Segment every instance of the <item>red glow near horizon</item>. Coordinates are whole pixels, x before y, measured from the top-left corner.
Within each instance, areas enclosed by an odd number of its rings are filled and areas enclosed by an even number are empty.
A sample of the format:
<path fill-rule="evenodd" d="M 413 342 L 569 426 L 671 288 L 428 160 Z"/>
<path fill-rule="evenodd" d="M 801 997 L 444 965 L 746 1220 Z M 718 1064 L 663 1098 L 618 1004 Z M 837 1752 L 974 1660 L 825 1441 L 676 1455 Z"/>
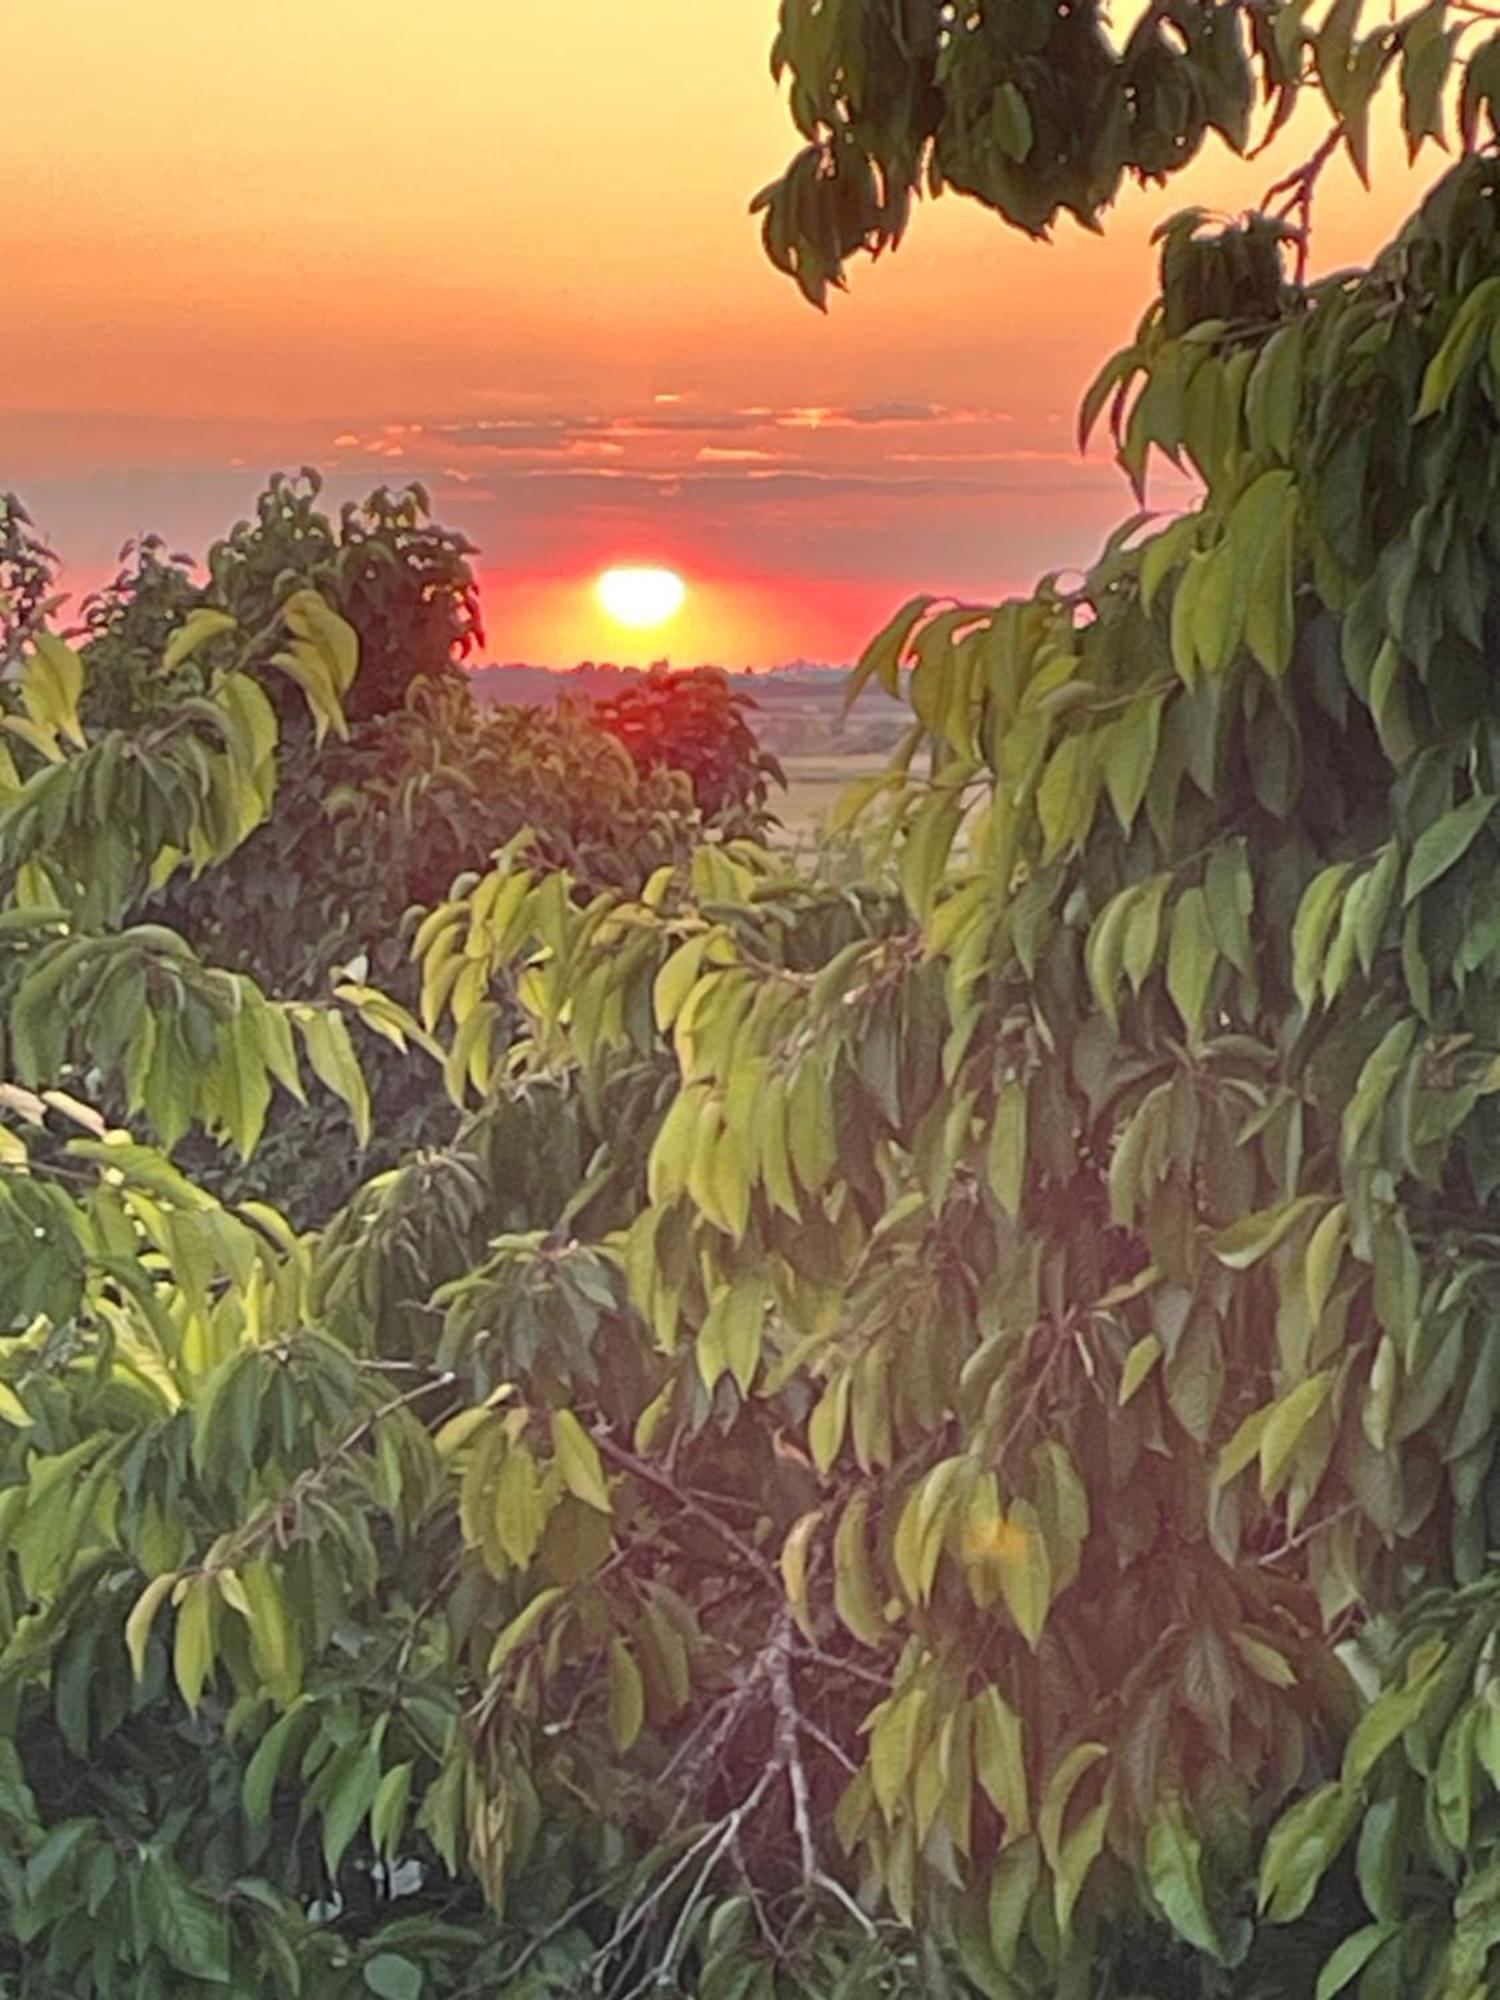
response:
<path fill-rule="evenodd" d="M 131 14 L 86 0 L 54 0 L 6 19 L 14 74 L 69 77 L 67 145 L 46 91 L 14 93 L 5 380 L 0 385 L 5 474 L 63 557 L 74 598 L 109 575 L 122 541 L 148 530 L 199 553 L 251 507 L 267 470 L 319 465 L 332 509 L 382 483 L 425 482 L 439 518 L 480 548 L 491 658 L 565 668 L 585 659 L 771 666 L 799 658 L 844 662 L 916 591 L 991 603 L 1051 570 L 1087 562 L 1133 502 L 1105 452 L 1079 459 L 1073 417 L 1085 384 L 1132 327 L 1156 284 L 1151 231 L 1171 208 L 1242 209 L 1311 148 L 1300 113 L 1264 157 L 1238 162 L 1214 146 L 1172 187 L 1125 189 L 1100 239 L 1066 227 L 1041 248 L 954 197 L 926 204 L 909 241 L 819 317 L 767 263 L 746 204 L 795 144 L 784 101 L 765 75 L 775 7 L 577 0 L 568 63 L 559 69 L 552 11 L 432 0 L 419 18 L 392 0 L 327 0 L 297 16 L 301 73 L 349 76 L 310 123 L 285 87 L 284 9 L 236 13 L 233 62 L 225 63 L 220 9 L 174 10 L 170 36 L 142 39 Z M 1322 271 L 1366 260 L 1443 163 L 1429 152 L 1412 169 L 1389 104 L 1374 129 L 1373 197 L 1337 159 L 1321 184 L 1313 247 Z M 603 569 L 634 563 L 671 568 L 689 581 L 689 600 L 668 628 L 632 634 L 603 617 L 592 590 Z M 367 167 L 397 129 L 410 162 L 372 201 Z M 712 143 L 682 114 L 684 79 L 714 109 Z"/>
<path fill-rule="evenodd" d="M 652 567 L 669 567 L 684 578 L 686 592 L 682 609 L 662 628 L 632 631 L 606 616 L 596 597 L 597 569 L 525 576 L 506 571 L 486 571 L 481 579 L 489 660 L 566 668 L 585 662 L 644 667 L 664 658 L 679 666 L 713 663 L 729 668 L 762 667 L 803 659 L 839 664 L 851 661 L 900 600 L 883 585 L 807 582 L 790 589 L 783 579 L 735 577 L 713 573 L 688 561 L 662 559 Z"/>

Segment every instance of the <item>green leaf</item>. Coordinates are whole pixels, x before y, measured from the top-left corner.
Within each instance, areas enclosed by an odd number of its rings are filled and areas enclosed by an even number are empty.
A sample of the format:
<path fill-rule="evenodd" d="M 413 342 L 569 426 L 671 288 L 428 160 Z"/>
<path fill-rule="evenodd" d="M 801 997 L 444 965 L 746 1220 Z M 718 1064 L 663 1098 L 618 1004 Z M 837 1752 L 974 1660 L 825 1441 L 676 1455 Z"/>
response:
<path fill-rule="evenodd" d="M 987 1901 L 987 1926 L 991 1948 L 999 1965 L 1010 1974 L 1027 1928 L 1027 1916 L 1041 1876 L 1041 1857 L 1037 1840 L 1027 1837 L 1005 1848 L 997 1859 Z M 1020 1989 L 1005 1985 L 1000 1991 L 1000 2000 L 1007 2000 Z"/>
<path fill-rule="evenodd" d="M 1005 1821 L 1007 1843 L 1030 1832 L 1029 1788 L 1021 1720 L 996 1687 L 989 1686 L 972 1700 L 974 1772 L 995 1809 Z"/>
<path fill-rule="evenodd" d="M 1442 343 L 1425 370 L 1415 420 L 1419 422 L 1444 410 L 1468 367 L 1487 338 L 1500 304 L 1500 278 L 1490 277 L 1480 282 L 1463 300 Z"/>
<path fill-rule="evenodd" d="M 420 2000 L 425 1984 L 423 1970 L 413 1961 L 397 1954 L 382 1951 L 364 1965 L 362 1975 L 365 1986 L 381 2000 Z"/>
<path fill-rule="evenodd" d="M 493 1677 L 515 1651 L 530 1638 L 548 1612 L 565 1594 L 563 1587 L 554 1585 L 541 1590 L 498 1635 L 488 1660 L 488 1672 Z"/>
<path fill-rule="evenodd" d="M 159 1576 L 150 1581 L 137 1599 L 126 1622 L 125 1639 L 135 1678 L 139 1680 L 144 1675 L 146 1654 L 151 1628 L 158 1610 L 178 1581 L 177 1572 L 171 1572 Z"/>
<path fill-rule="evenodd" d="M 1332 2000 L 1361 1972 L 1383 1943 L 1397 1933 L 1397 1926 L 1379 1923 L 1366 1926 L 1347 1937 L 1325 1963 L 1319 1974 L 1313 2000 Z"/>
<path fill-rule="evenodd" d="M 893 698 L 899 698 L 901 691 L 900 668 L 913 633 L 937 599 L 929 594 L 922 594 L 908 601 L 866 649 L 849 678 L 845 696 L 846 712 L 871 677 Z"/>
<path fill-rule="evenodd" d="M 1219 955 L 1203 889 L 1194 886 L 1182 894 L 1174 911 L 1168 948 L 1167 989 L 1191 1039 L 1200 1039 L 1204 1026 L 1208 997 Z"/>
<path fill-rule="evenodd" d="M 1085 947 L 1085 969 L 1094 998 L 1112 1026 L 1118 1022 L 1117 993 L 1125 942 L 1133 909 L 1142 893 L 1138 886 L 1131 886 L 1111 898 L 1102 908 L 1091 926 Z"/>
<path fill-rule="evenodd" d="M 995 91 L 990 120 L 990 131 L 998 148 L 1010 160 L 1021 164 L 1028 158 L 1034 142 L 1033 125 L 1029 107 L 1025 98 L 1013 82 L 1005 82 Z"/>
<path fill-rule="evenodd" d="M 1348 1205 L 1341 1201 L 1334 1204 L 1320 1220 L 1308 1239 L 1304 1269 L 1309 1318 L 1314 1327 L 1320 1322 L 1338 1275 L 1348 1237 Z"/>
<path fill-rule="evenodd" d="M 201 646 L 213 638 L 236 628 L 237 621 L 226 612 L 210 607 L 199 607 L 189 613 L 175 631 L 162 656 L 163 672 L 170 675 Z"/>
<path fill-rule="evenodd" d="M 1384 1691 L 1359 1720 L 1346 1745 L 1342 1769 L 1343 1782 L 1350 1787 L 1361 1785 L 1388 1749 L 1422 1715 L 1440 1683 L 1440 1670 L 1448 1655 L 1440 1649 L 1423 1661 L 1405 1685 Z"/>
<path fill-rule="evenodd" d="M 1268 1498 L 1277 1490 L 1288 1462 L 1306 1428 L 1328 1397 L 1333 1379 L 1331 1372 L 1325 1371 L 1299 1384 L 1278 1400 L 1269 1412 L 1260 1443 L 1261 1489 L 1263 1497 Z"/>
<path fill-rule="evenodd" d="M 950 851 L 962 819 L 962 801 L 944 790 L 930 797 L 917 812 L 906 835 L 898 871 L 904 895 L 914 915 L 923 919 L 930 914 Z"/>
<path fill-rule="evenodd" d="M 188 1580 L 178 1613 L 174 1645 L 174 1675 L 183 1699 L 191 1711 L 196 1712 L 213 1662 L 213 1621 L 214 1587 L 212 1578 L 199 1573 Z"/>
<path fill-rule="evenodd" d="M 330 1878 L 336 1877 L 341 1860 L 355 1834 L 372 1810 L 381 1779 L 379 1741 L 376 1737 L 367 1744 L 353 1747 L 347 1765 L 323 1808 L 322 1852 Z"/>
<path fill-rule="evenodd" d="M 882 1813 L 889 1823 L 913 1769 L 927 1699 L 923 1687 L 914 1684 L 881 1704 L 874 1713 L 870 1729 L 869 1768 L 873 1793 Z"/>
<path fill-rule="evenodd" d="M 535 1558 L 550 1512 L 543 1495 L 537 1464 L 528 1448 L 518 1441 L 505 1452 L 494 1486 L 495 1533 L 505 1557 L 519 1569 L 527 1569 Z"/>
<path fill-rule="evenodd" d="M 1488 820 L 1496 802 L 1492 795 L 1478 795 L 1446 813 L 1420 836 L 1413 848 L 1406 873 L 1403 901 L 1407 906 L 1452 867 L 1468 849 Z"/>
<path fill-rule="evenodd" d="M 1283 1690 L 1298 1685 L 1298 1676 L 1286 1657 L 1274 1647 L 1242 1630 L 1235 1630 L 1228 1636 L 1235 1649 L 1256 1674 L 1270 1686 Z"/>
<path fill-rule="evenodd" d="M 1246 1216 L 1213 1238 L 1213 1252 L 1218 1261 L 1235 1271 L 1248 1269 L 1271 1251 L 1312 1210 L 1325 1204 L 1326 1196 L 1310 1194 Z"/>
<path fill-rule="evenodd" d="M 246 1814 L 253 1824 L 261 1824 L 269 1817 L 283 1758 L 294 1735 L 306 1724 L 308 1711 L 300 1703 L 287 1710 L 271 1727 L 262 1738 L 246 1769 L 243 1785 L 242 1800 Z"/>
<path fill-rule="evenodd" d="M 630 1750 L 640 1735 L 645 1715 L 645 1692 L 641 1672 L 626 1642 L 618 1633 L 611 1638 L 608 1661 L 607 1708 L 610 1733 L 616 1748 L 622 1755 Z"/>
<path fill-rule="evenodd" d="M 1375 1802 L 1366 1812 L 1359 1836 L 1356 1863 L 1360 1892 L 1372 1916 L 1384 1924 L 1398 1924 L 1404 1911 L 1406 1891 L 1405 1868 L 1407 1827 L 1398 1796 L 1392 1796 Z"/>
<path fill-rule="evenodd" d="M 1138 898 L 1132 905 L 1124 936 L 1122 955 L 1123 968 L 1134 992 L 1139 993 L 1154 963 L 1160 940 L 1161 914 L 1171 878 L 1162 873 L 1142 885 Z"/>
<path fill-rule="evenodd" d="M 699 976 L 704 955 L 711 941 L 711 933 L 701 932 L 691 937 L 666 959 L 656 976 L 653 987 L 653 1009 L 659 1030 L 664 1034 L 671 1030 Z"/>
<path fill-rule="evenodd" d="M 1301 403 L 1304 334 L 1301 322 L 1295 321 L 1281 327 L 1264 345 L 1252 371 L 1246 395 L 1246 412 L 1253 436 L 1278 457 L 1289 460 L 1295 448 Z"/>
<path fill-rule="evenodd" d="M 77 715 L 83 685 L 83 665 L 78 653 L 54 635 L 41 630 L 33 635 L 34 654 L 22 670 L 22 698 L 33 720 L 44 732 L 63 734 L 80 749 L 87 743 Z"/>
<path fill-rule="evenodd" d="M 597 1446 L 571 1411 L 560 1410 L 553 1412 L 552 1423 L 554 1451 L 566 1488 L 580 1500 L 605 1515 L 612 1513 L 612 1505 Z"/>
<path fill-rule="evenodd" d="M 1055 1771 L 1046 1788 L 1038 1820 L 1038 1831 L 1042 1848 L 1054 1877 L 1054 1898 L 1058 1928 L 1066 1935 L 1076 1901 L 1090 1867 L 1101 1849 L 1110 1801 L 1108 1786 L 1099 1804 L 1065 1837 L 1062 1830 L 1074 1794 L 1085 1775 L 1109 1755 L 1106 1745 L 1087 1741 L 1072 1749 Z"/>
<path fill-rule="evenodd" d="M 1074 1747 L 1063 1759 L 1048 1782 L 1038 1823 L 1038 1830 L 1044 1854 L 1050 1866 L 1056 1868 L 1061 1849 L 1062 1827 L 1072 1795 L 1084 1776 L 1110 1755 L 1107 1746 L 1098 1742 L 1084 1742 Z"/>
<path fill-rule="evenodd" d="M 1019 1217 L 1026 1180 L 1028 1097 L 1026 1085 L 1017 1078 L 1009 1078 L 998 1087 L 988 1155 L 988 1177 L 992 1193 L 1001 1209 L 1014 1220 Z"/>
<path fill-rule="evenodd" d="M 827 1477 L 843 1446 L 847 1425 L 851 1388 L 851 1373 L 845 1368 L 828 1381 L 809 1419 L 807 1430 L 809 1452 L 820 1475 Z"/>
<path fill-rule="evenodd" d="M 193 1887 L 177 1867 L 162 1856 L 153 1854 L 142 1867 L 141 1890 L 161 1950 L 178 1972 L 211 1985 L 229 1985 L 231 1976 L 228 1913 L 212 1905 Z"/>
<path fill-rule="evenodd" d="M 1081 839 L 1092 820 L 1098 787 L 1097 744 L 1092 734 L 1076 731 L 1064 735 L 1048 761 L 1036 794 L 1036 811 L 1044 836 L 1043 861 L 1050 860 Z"/>
<path fill-rule="evenodd" d="M 807 1591 L 807 1567 L 812 1538 L 822 1518 L 821 1509 L 814 1509 L 802 1515 L 788 1532 L 780 1556 L 780 1568 L 789 1606 L 802 1629 L 811 1637 L 812 1624 Z"/>
<path fill-rule="evenodd" d="M 1117 1407 L 1123 1407 L 1131 1401 L 1161 1358 L 1163 1351 L 1162 1343 L 1156 1335 L 1148 1334 L 1135 1343 L 1126 1358 L 1117 1399 Z"/>
<path fill-rule="evenodd" d="M 340 697 L 347 693 L 356 675 L 359 661 L 358 636 L 354 627 L 328 604 L 317 591 L 304 587 L 292 593 L 282 606 L 282 617 L 297 639 L 315 648 L 326 663 L 332 684 Z"/>
<path fill-rule="evenodd" d="M 1293 598 L 1294 568 L 1294 532 L 1298 508 L 1298 492 L 1292 473 L 1277 468 L 1256 479 L 1236 503 L 1229 529 L 1237 596 L 1245 607 L 1245 640 L 1251 652 L 1268 674 L 1278 678 L 1288 670 L 1295 633 Z"/>
<path fill-rule="evenodd" d="M 314 724 L 315 742 L 320 748 L 330 728 L 342 739 L 348 740 L 349 728 L 332 671 L 319 649 L 309 643 L 296 642 L 272 655 L 271 663 L 283 672 L 302 689 Z"/>
<path fill-rule="evenodd" d="M 1029 1502 L 1019 1499 L 997 1525 L 989 1555 L 997 1569 L 1002 1597 L 1022 1636 L 1034 1650 L 1047 1620 L 1052 1600 L 1053 1580 L 1047 1545 L 1036 1510 Z"/>
<path fill-rule="evenodd" d="M 1222 1954 L 1217 1930 L 1207 1905 L 1202 1876 L 1203 1844 L 1187 1826 L 1176 1803 L 1165 1805 L 1152 1822 L 1146 1837 L 1146 1869 L 1153 1893 L 1174 1930 L 1196 1949 L 1217 1958 Z"/>
<path fill-rule="evenodd" d="M 1259 1908 L 1275 1923 L 1290 1923 L 1307 1911 L 1327 1869 L 1345 1843 L 1359 1816 L 1359 1796 L 1332 1780 L 1298 1801 L 1274 1826 L 1263 1849 L 1259 1884 Z"/>
<path fill-rule="evenodd" d="M 1353 866 L 1350 862 L 1340 862 L 1323 869 L 1310 883 L 1300 902 L 1292 933 L 1293 985 L 1295 995 L 1304 1011 L 1310 1011 L 1316 997 L 1322 973 L 1324 952 L 1339 905 L 1339 898 Z"/>
<path fill-rule="evenodd" d="M 834 1538 L 835 1607 L 842 1622 L 862 1643 L 873 1648 L 885 1644 L 887 1630 L 881 1601 L 870 1569 L 866 1539 L 866 1523 L 870 1499 L 869 1491 L 862 1489 L 854 1494 L 840 1519 Z"/>
<path fill-rule="evenodd" d="M 1266 1406 L 1252 1413 L 1242 1421 L 1220 1455 L 1214 1481 L 1215 1488 L 1221 1488 L 1243 1471 L 1258 1455 L 1263 1437 L 1274 1406 Z"/>
<path fill-rule="evenodd" d="M 407 1761 L 390 1768 L 381 1779 L 370 1810 L 370 1835 L 377 1852 L 389 1860 L 394 1859 L 402 1833 L 414 1774 L 414 1763 Z"/>
<path fill-rule="evenodd" d="M 892 1558 L 898 1580 L 912 1603 L 926 1603 L 931 1594 L 947 1525 L 958 1498 L 953 1487 L 963 1461 L 949 1458 L 931 1469 L 911 1490 L 903 1506 L 892 1543 Z"/>
<path fill-rule="evenodd" d="M 1103 772 L 1105 785 L 1122 831 L 1129 836 L 1148 788 L 1157 759 L 1166 694 L 1159 694 L 1148 700 L 1133 702 L 1108 731 L 1104 752 Z"/>
<path fill-rule="evenodd" d="M 298 1005 L 292 1015 L 302 1035 L 310 1063 L 317 1077 L 349 1107 L 359 1145 L 368 1145 L 371 1134 L 371 1109 L 367 1085 L 343 1018 L 331 1010 Z"/>

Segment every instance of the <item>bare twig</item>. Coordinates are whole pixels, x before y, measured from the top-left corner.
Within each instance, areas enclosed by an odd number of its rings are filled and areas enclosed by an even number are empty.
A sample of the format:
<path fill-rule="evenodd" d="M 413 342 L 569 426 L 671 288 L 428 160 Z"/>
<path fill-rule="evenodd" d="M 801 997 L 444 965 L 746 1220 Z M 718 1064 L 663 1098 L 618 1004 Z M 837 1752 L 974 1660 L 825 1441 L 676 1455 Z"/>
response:
<path fill-rule="evenodd" d="M 1285 219 L 1295 214 L 1294 236 L 1297 246 L 1295 282 L 1301 287 L 1306 281 L 1311 229 L 1313 199 L 1320 176 L 1346 135 L 1346 124 L 1341 120 L 1331 128 L 1312 156 L 1268 188 L 1260 205 L 1265 212 Z M 1276 206 L 1277 198 L 1285 196 L 1280 205 Z"/>
<path fill-rule="evenodd" d="M 777 1773 L 774 1766 L 764 1771 L 753 1790 L 722 1820 L 709 1827 L 699 1839 L 692 1843 L 656 1887 L 618 1924 L 607 1943 L 596 1956 L 594 1991 L 603 1991 L 600 1983 L 608 1957 L 635 1930 L 639 1929 L 692 1861 L 707 1850 L 704 1861 L 685 1899 L 661 1959 L 644 1980 L 629 1989 L 622 2000 L 633 2000 L 674 1964 L 687 1935 L 687 1929 L 713 1871 L 737 1841 L 741 1827 L 759 1805 Z"/>
<path fill-rule="evenodd" d="M 830 1654 L 804 1640 L 800 1644 L 793 1638 L 798 1650 L 798 1657 L 833 1670 L 840 1675 L 855 1679 L 875 1689 L 884 1697 L 891 1693 L 890 1678 L 866 1667 L 862 1663 Z"/>
<path fill-rule="evenodd" d="M 790 1620 L 783 1617 L 773 1638 L 769 1656 L 769 1675 L 776 1718 L 775 1743 L 777 1764 L 787 1775 L 792 1801 L 794 1827 L 798 1841 L 804 1880 L 812 1881 L 820 1871 L 811 1823 L 809 1794 L 805 1769 L 802 1762 L 798 1726 L 799 1718 L 790 1669 Z"/>
<path fill-rule="evenodd" d="M 222 1568 L 233 1564 L 265 1537 L 282 1534 L 289 1509 L 295 1509 L 308 1495 L 318 1490 L 343 1461 L 353 1454 L 386 1418 L 439 1390 L 451 1388 L 460 1378 L 448 1370 L 383 1403 L 354 1426 L 317 1464 L 297 1476 L 285 1492 L 275 1498 L 233 1536 L 214 1566 Z"/>
<path fill-rule="evenodd" d="M 600 1453 L 617 1466 L 669 1496 L 684 1510 L 706 1526 L 781 1595 L 782 1589 L 778 1571 L 765 1555 L 725 1523 L 710 1509 L 681 1487 L 667 1474 L 616 1443 L 605 1432 L 597 1431 L 592 1434 Z"/>
<path fill-rule="evenodd" d="M 830 1735 L 809 1717 L 799 1712 L 798 1725 L 801 1732 L 833 1758 L 849 1776 L 855 1775 L 859 1767 Z"/>
<path fill-rule="evenodd" d="M 1357 1502 L 1352 1500 L 1309 1524 L 1278 1547 L 1257 1557 L 1258 1566 L 1268 1567 L 1284 1559 L 1307 1544 L 1316 1536 L 1359 1510 Z"/>
<path fill-rule="evenodd" d="M 792 1801 L 793 1819 L 804 1883 L 834 1897 L 869 1935 L 874 1933 L 874 1923 L 844 1888 L 821 1864 L 812 1825 L 809 1786 L 802 1758 L 800 1737 L 804 1725 L 797 1702 L 792 1674 L 792 1627 L 790 1617 L 782 1615 L 767 1658 L 776 1717 L 776 1765 L 785 1773 Z"/>

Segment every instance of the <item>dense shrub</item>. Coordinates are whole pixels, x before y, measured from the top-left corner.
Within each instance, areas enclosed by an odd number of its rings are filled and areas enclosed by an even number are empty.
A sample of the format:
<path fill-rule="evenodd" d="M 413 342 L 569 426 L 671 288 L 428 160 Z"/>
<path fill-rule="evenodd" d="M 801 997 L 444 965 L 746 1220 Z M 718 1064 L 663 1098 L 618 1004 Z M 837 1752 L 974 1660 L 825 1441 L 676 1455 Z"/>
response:
<path fill-rule="evenodd" d="M 706 821 L 743 834 L 763 834 L 768 822 L 771 785 L 785 783 L 776 760 L 759 749 L 749 716 L 750 698 L 733 690 L 722 671 L 705 667 L 677 674 L 660 665 L 610 698 L 594 703 L 592 713 L 600 726 L 623 743 L 642 772 L 664 769 L 685 772 L 691 780 L 694 802 Z"/>
<path fill-rule="evenodd" d="M 682 861 L 703 838 L 727 839 L 764 827 L 771 767 L 722 675 L 655 675 L 637 703 L 625 695 L 599 718 L 579 707 L 477 709 L 461 664 L 481 640 L 470 545 L 430 522 L 423 492 L 377 493 L 333 522 L 319 507 L 317 474 L 273 478 L 253 513 L 208 552 L 205 583 L 190 560 L 151 535 L 124 549 L 120 573 L 82 606 L 83 716 L 94 731 L 164 724 L 207 690 L 250 635 L 271 642 L 281 606 L 298 591 L 320 591 L 357 634 L 361 669 L 347 691 L 340 730 L 315 725 L 291 679 L 273 674 L 266 683 L 284 730 L 274 808 L 213 875 L 148 887 L 134 915 L 171 925 L 209 962 L 249 975 L 278 997 L 324 999 L 337 975 L 415 1001 L 406 915 L 442 902 L 452 884 L 525 831 L 537 857 L 589 888 L 639 889 L 659 867 Z M 437 1076 L 377 1047 L 367 1058 L 375 1106 L 373 1150 L 357 1152 L 338 1108 L 279 1106 L 255 1161 L 226 1168 L 200 1149 L 193 1162 L 217 1189 L 237 1195 L 279 1193 L 299 1223 L 328 1217 L 365 1175 L 449 1134 L 453 1120 Z M 170 642 L 196 613 L 201 637 L 187 649 Z"/>

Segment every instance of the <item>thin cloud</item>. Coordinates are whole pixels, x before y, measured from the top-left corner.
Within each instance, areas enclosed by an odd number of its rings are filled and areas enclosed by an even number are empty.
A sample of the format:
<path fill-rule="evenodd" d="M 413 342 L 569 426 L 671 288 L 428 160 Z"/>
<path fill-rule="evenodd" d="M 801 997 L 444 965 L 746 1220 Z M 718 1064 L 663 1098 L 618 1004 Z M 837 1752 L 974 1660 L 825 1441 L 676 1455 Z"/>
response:
<path fill-rule="evenodd" d="M 777 454 L 757 448 L 739 448 L 702 445 L 696 454 L 697 461 L 708 463 L 762 463 L 776 460 Z"/>

